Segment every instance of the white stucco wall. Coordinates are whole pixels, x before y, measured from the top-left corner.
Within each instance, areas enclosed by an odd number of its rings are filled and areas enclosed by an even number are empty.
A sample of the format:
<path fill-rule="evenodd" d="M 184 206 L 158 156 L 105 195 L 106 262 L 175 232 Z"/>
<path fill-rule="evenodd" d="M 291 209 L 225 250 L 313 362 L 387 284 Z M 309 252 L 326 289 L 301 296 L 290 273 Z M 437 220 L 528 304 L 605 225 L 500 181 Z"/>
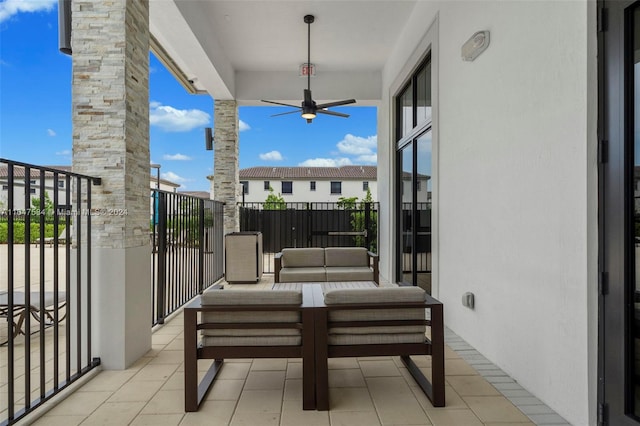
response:
<path fill-rule="evenodd" d="M 361 201 L 366 195 L 366 191 L 362 189 L 364 180 L 315 180 L 316 184 L 316 191 L 310 191 L 310 180 L 290 179 L 284 181 L 293 181 L 293 192 L 290 194 L 282 194 L 282 180 L 264 179 L 246 179 L 249 183 L 249 191 L 244 198 L 245 202 L 264 202 L 269 194 L 269 190 L 264 190 L 264 181 L 268 180 L 276 195 L 280 193 L 286 202 L 337 202 L 340 197 L 350 198 L 351 197 L 357 197 Z M 377 184 L 375 180 L 367 180 L 373 201 L 377 201 Z M 331 181 L 342 181 L 342 190 L 341 194 L 331 194 Z M 241 196 L 239 201 L 242 201 Z"/>
<path fill-rule="evenodd" d="M 383 74 L 385 98 L 379 111 L 379 194 L 384 222 L 380 239 L 390 241 L 394 222 L 392 180 L 394 165 L 390 101 L 392 92 L 418 62 L 430 41 L 434 41 L 434 80 L 438 84 L 434 96 L 434 276 L 436 296 L 444 303 L 446 324 L 546 404 L 576 426 L 595 423 L 594 331 L 597 251 L 596 203 L 595 124 L 598 118 L 595 109 L 595 2 L 579 1 L 555 1 L 489 2 L 485 1 L 419 2 Z M 460 47 L 472 34 L 480 30 L 491 30 L 491 46 L 473 62 L 461 61 Z M 393 276 L 392 249 L 381 244 L 382 274 Z M 460 296 L 468 290 L 476 294 L 476 309 L 471 311 L 461 305 Z M 436 22 L 431 33 L 426 31 Z"/>

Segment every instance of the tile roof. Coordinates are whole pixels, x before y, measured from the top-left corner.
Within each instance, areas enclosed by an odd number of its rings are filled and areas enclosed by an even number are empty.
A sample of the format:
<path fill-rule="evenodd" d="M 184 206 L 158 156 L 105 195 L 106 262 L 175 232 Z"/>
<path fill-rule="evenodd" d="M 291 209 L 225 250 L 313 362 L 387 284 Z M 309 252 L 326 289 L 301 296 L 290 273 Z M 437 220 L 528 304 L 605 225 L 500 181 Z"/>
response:
<path fill-rule="evenodd" d="M 210 195 L 209 192 L 203 191 L 178 191 L 178 194 L 180 194 L 192 196 L 204 199 L 210 199 Z"/>
<path fill-rule="evenodd" d="M 25 178 L 25 168 L 19 166 L 15 166 L 13 170 L 14 170 L 14 178 Z M 62 172 L 72 172 L 72 167 L 67 165 L 66 166 L 56 165 L 51 166 L 45 166 L 46 168 L 51 169 L 56 169 Z M 8 178 L 8 165 L 4 164 L 0 166 L 0 178 Z M 30 177 L 34 179 L 40 177 L 40 169 L 30 169 Z M 53 173 L 49 171 L 45 171 L 45 177 L 53 177 Z"/>
<path fill-rule="evenodd" d="M 361 179 L 376 180 L 377 176 L 377 166 L 343 166 L 339 167 L 255 167 L 239 170 L 240 179 L 282 179 L 286 178 L 295 179 L 328 179 L 332 178 L 345 179 Z"/>

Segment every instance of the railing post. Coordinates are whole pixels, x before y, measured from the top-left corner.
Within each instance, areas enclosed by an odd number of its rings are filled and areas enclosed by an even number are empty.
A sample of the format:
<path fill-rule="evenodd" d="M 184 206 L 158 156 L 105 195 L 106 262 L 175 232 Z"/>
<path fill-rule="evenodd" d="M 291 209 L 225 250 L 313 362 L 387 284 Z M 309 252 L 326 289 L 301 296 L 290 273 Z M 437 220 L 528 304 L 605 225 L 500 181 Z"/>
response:
<path fill-rule="evenodd" d="M 156 293 L 157 297 L 157 310 L 156 314 L 157 324 L 164 324 L 165 310 L 164 308 L 165 304 L 166 268 L 167 228 L 167 217 L 166 194 L 162 192 L 158 191 L 158 208 L 159 212 L 158 225 L 158 252 Z"/>
<path fill-rule="evenodd" d="M 204 261 L 205 239 L 204 235 L 205 225 L 205 210 L 204 199 L 198 200 L 199 226 L 199 249 L 198 253 L 199 257 L 198 276 L 198 292 L 201 294 L 204 288 Z"/>
<path fill-rule="evenodd" d="M 371 203 L 366 201 L 365 206 L 364 228 L 365 232 L 365 245 L 368 251 L 369 249 L 370 251 L 370 238 L 371 230 L 370 228 L 371 222 L 370 218 L 371 214 Z"/>

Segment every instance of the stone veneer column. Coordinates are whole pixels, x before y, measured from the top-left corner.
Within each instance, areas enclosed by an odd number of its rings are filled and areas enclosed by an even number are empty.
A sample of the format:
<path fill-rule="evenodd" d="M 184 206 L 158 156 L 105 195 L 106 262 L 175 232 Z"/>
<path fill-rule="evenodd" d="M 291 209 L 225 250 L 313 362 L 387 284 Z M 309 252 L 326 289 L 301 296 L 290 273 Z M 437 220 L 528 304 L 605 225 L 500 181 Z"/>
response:
<path fill-rule="evenodd" d="M 238 112 L 236 100 L 215 100 L 214 105 L 214 191 L 215 199 L 226 203 L 224 210 L 224 230 L 225 234 L 239 230 L 239 215 L 237 202 L 240 191 L 238 161 L 239 150 L 238 135 Z"/>
<path fill-rule="evenodd" d="M 149 154 L 149 5 L 148 0 L 116 0 L 110 1 L 72 0 L 72 45 L 73 171 L 102 178 L 102 185 L 92 187 L 92 204 L 95 209 L 107 209 L 107 215 L 92 216 L 93 247 L 92 258 L 92 290 L 94 321 L 93 338 L 95 356 L 100 356 L 104 367 L 110 369 L 124 369 L 151 349 L 151 248 L 149 242 L 150 159 Z M 126 215 L 108 215 L 108 209 L 122 209 Z"/>

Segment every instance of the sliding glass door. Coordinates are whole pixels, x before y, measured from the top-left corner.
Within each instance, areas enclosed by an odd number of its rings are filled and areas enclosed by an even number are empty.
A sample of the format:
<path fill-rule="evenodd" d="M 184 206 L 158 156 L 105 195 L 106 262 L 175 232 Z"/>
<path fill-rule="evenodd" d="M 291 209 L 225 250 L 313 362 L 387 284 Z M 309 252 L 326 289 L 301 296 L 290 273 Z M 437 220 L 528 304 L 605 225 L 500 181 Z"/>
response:
<path fill-rule="evenodd" d="M 411 77 L 396 98 L 396 184 L 397 237 L 396 248 L 396 281 L 406 285 L 416 285 L 422 287 L 431 295 L 432 221 L 431 217 L 432 203 L 432 148 L 431 115 L 431 67 L 430 58 L 428 57 Z"/>

